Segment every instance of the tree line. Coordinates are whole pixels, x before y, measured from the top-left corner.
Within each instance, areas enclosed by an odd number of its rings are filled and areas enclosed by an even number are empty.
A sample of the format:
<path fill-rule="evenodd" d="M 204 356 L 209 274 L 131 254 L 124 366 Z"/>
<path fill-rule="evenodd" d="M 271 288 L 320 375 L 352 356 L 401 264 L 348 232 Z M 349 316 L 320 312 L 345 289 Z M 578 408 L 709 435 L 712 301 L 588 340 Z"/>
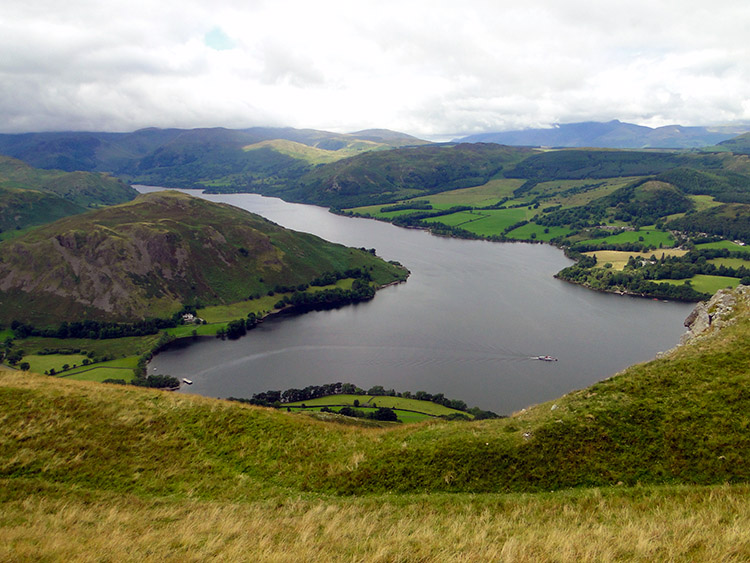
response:
<path fill-rule="evenodd" d="M 178 322 L 175 318 L 167 319 L 152 318 L 132 323 L 126 323 L 106 322 L 90 320 L 70 322 L 64 321 L 56 328 L 39 328 L 31 324 L 15 320 L 11 324 L 11 328 L 14 332 L 16 338 L 22 339 L 32 336 L 63 339 L 73 338 L 94 339 L 109 339 L 130 336 L 142 336 L 155 334 L 163 329 L 176 327 Z"/>
<path fill-rule="evenodd" d="M 290 307 L 300 311 L 328 309 L 372 299 L 375 295 L 375 289 L 366 281 L 359 279 L 355 279 L 350 290 L 336 288 L 313 292 L 297 291 L 290 295 L 286 295 L 274 305 L 275 310 Z"/>

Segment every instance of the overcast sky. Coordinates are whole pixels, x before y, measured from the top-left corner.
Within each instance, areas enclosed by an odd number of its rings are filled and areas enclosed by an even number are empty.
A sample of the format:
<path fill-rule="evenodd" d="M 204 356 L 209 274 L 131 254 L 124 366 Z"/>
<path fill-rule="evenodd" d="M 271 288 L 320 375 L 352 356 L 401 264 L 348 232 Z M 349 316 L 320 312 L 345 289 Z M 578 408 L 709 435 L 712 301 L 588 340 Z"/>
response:
<path fill-rule="evenodd" d="M 688 0 L 450 0 L 317 0 L 179 0 L 4 0 L 0 12 L 0 132 L 67 130 L 130 131 L 144 127 L 247 127 L 259 125 L 303 127 L 343 132 L 388 127 L 427 139 L 589 120 L 604 121 L 615 119 L 653 126 L 669 124 L 700 125 L 750 121 L 750 0 L 728 0 L 718 3 Z"/>

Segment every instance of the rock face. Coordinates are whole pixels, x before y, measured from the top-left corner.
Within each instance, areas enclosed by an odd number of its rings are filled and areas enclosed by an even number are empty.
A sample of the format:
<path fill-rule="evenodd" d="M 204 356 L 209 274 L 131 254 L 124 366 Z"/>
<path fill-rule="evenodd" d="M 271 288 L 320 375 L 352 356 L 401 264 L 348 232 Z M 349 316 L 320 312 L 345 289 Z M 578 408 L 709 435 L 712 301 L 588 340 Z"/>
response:
<path fill-rule="evenodd" d="M 684 323 L 688 330 L 681 339 L 680 345 L 685 344 L 711 330 L 717 330 L 731 321 L 731 317 L 740 299 L 746 303 L 750 302 L 750 286 L 739 286 L 733 290 L 727 289 L 719 290 L 709 301 L 699 303 L 686 319 Z"/>

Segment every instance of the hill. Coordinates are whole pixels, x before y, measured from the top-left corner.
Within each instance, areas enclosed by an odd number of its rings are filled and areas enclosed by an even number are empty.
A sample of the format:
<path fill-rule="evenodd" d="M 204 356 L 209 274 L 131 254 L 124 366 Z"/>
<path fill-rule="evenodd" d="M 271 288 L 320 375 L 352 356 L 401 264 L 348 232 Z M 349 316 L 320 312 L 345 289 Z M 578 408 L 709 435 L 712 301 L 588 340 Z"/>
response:
<path fill-rule="evenodd" d="M 613 120 L 609 122 L 585 122 L 565 124 L 558 124 L 550 128 L 535 128 L 511 131 L 482 133 L 456 139 L 457 142 L 488 142 L 518 146 L 621 148 L 698 148 L 717 144 L 750 129 L 750 127 L 744 129 L 733 127 L 688 127 L 674 125 L 652 128 Z"/>
<path fill-rule="evenodd" d="M 236 302 L 258 293 L 264 294 L 278 285 L 297 286 L 324 274 L 358 268 L 372 270 L 372 278 L 391 282 L 401 271 L 367 252 L 329 243 L 309 234 L 292 232 L 258 216 L 228 205 L 217 204 L 176 192 L 158 192 L 141 196 L 131 202 L 60 220 L 0 246 L 0 320 L 7 323 L 14 319 L 43 324 L 82 319 L 118 321 L 131 321 L 148 317 L 169 317 L 185 304 L 202 305 Z"/>
<path fill-rule="evenodd" d="M 65 172 L 58 170 L 43 170 L 34 168 L 17 159 L 0 156 L 0 229 L 5 230 L 43 224 L 70 215 L 82 212 L 91 207 L 121 203 L 131 200 L 138 194 L 135 190 L 121 181 L 103 173 Z"/>
<path fill-rule="evenodd" d="M 301 177 L 297 184 L 279 193 L 279 197 L 315 204 L 332 206 L 340 208 L 391 202 L 399 199 L 483 184 L 503 171 L 505 167 L 516 163 L 529 155 L 529 150 L 490 144 L 462 144 L 458 145 L 430 145 L 367 153 L 315 168 Z"/>
<path fill-rule="evenodd" d="M 255 127 L 246 129 L 204 128 L 184 130 L 150 128 L 128 133 L 74 132 L 0 134 L 0 153 L 20 159 L 37 168 L 53 168 L 68 171 L 107 171 L 133 182 L 174 187 L 193 187 L 197 183 L 218 183 L 222 185 L 243 185 L 272 177 L 277 181 L 296 178 L 308 168 L 304 160 L 281 158 L 271 150 L 255 155 L 244 150 L 247 146 L 274 140 L 283 140 L 330 152 L 341 151 L 340 158 L 361 151 L 423 144 L 427 142 L 401 133 L 384 130 L 371 130 L 349 134 L 343 134 L 307 129 Z"/>
<path fill-rule="evenodd" d="M 750 154 L 750 133 L 746 133 L 744 134 L 719 143 L 719 147 L 726 150 L 729 150 L 735 153 L 744 154 Z"/>
<path fill-rule="evenodd" d="M 385 428 L 366 428 L 206 398 L 69 381 L 18 372 L 0 374 L 0 395 L 4 424 L 0 425 L 0 494 L 4 558 L 87 557 L 106 553 L 114 559 L 160 559 L 171 556 L 277 559 L 291 554 L 309 560 L 518 560 L 523 561 L 674 560 L 745 560 L 750 554 L 747 510 L 750 449 L 749 412 L 750 314 L 747 288 L 724 294 L 698 311 L 694 338 L 662 358 L 629 369 L 591 387 L 498 420 L 452 423 L 442 421 Z"/>

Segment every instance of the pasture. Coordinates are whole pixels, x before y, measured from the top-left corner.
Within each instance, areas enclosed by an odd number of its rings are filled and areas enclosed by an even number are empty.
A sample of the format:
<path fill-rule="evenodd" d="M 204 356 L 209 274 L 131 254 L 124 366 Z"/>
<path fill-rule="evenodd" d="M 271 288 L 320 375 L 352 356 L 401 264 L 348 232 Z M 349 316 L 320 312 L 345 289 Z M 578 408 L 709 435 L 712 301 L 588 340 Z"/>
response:
<path fill-rule="evenodd" d="M 30 371 L 42 374 L 47 373 L 52 370 L 59 374 L 63 369 L 63 366 L 66 365 L 70 368 L 74 366 L 81 366 L 84 360 L 89 360 L 86 355 L 78 353 L 79 354 L 50 354 L 46 355 L 32 354 L 23 356 L 23 361 L 28 362 L 30 366 Z"/>
<path fill-rule="evenodd" d="M 424 221 L 430 223 L 440 223 L 461 228 L 480 236 L 486 236 L 501 235 L 509 227 L 521 221 L 527 220 L 536 213 L 524 207 L 508 209 L 477 210 L 472 212 L 461 212 Z"/>
<path fill-rule="evenodd" d="M 716 242 L 712 243 L 696 244 L 695 247 L 697 250 L 708 249 L 726 249 L 732 252 L 739 252 L 750 253 L 750 246 L 744 245 L 740 245 L 734 242 L 727 240 L 723 240 Z"/>
<path fill-rule="evenodd" d="M 643 228 L 639 230 L 630 230 L 600 239 L 595 239 L 595 242 L 609 245 L 612 244 L 622 244 L 635 243 L 639 242 L 657 248 L 670 248 L 674 246 L 676 241 L 671 233 L 651 228 Z"/>
<path fill-rule="evenodd" d="M 384 395 L 361 395 L 341 394 L 285 404 L 284 407 L 300 407 L 304 403 L 307 407 L 338 406 L 355 406 L 355 401 L 358 401 L 358 406 L 372 408 L 385 407 L 397 410 L 405 410 L 423 414 L 429 417 L 448 415 L 458 413 L 467 414 L 471 419 L 472 415 L 429 401 Z"/>
<path fill-rule="evenodd" d="M 695 290 L 712 294 L 716 293 L 719 289 L 734 288 L 738 286 L 740 279 L 732 277 L 698 274 L 689 279 L 690 283 Z M 664 282 L 676 285 L 682 285 L 686 280 L 660 280 L 660 282 Z"/>
<path fill-rule="evenodd" d="M 102 382 L 107 379 L 122 379 L 129 383 L 133 379 L 134 375 L 134 370 L 137 366 L 139 357 L 133 356 L 104 362 L 83 366 L 70 370 L 58 375 L 65 378 L 83 381 L 93 381 Z"/>
<path fill-rule="evenodd" d="M 608 263 L 612 264 L 612 268 L 616 270 L 622 270 L 628 262 L 630 257 L 640 258 L 646 260 L 650 259 L 654 255 L 660 258 L 663 254 L 665 257 L 672 256 L 682 256 L 688 252 L 684 249 L 668 248 L 657 251 L 643 252 L 634 252 L 607 250 L 595 251 L 583 253 L 586 255 L 597 257 L 597 267 L 603 267 L 604 264 Z"/>

